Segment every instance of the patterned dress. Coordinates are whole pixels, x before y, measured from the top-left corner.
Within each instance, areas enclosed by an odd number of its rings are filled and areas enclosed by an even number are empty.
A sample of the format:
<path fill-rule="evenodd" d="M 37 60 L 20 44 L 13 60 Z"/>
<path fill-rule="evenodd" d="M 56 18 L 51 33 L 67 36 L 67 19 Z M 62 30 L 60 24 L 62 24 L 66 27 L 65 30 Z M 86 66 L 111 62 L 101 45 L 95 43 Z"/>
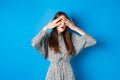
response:
<path fill-rule="evenodd" d="M 54 54 L 54 51 L 49 48 L 47 41 L 48 41 L 48 36 L 49 38 L 50 34 L 42 30 L 32 39 L 31 43 L 33 47 L 37 50 L 45 57 L 47 53 L 47 58 L 45 58 L 51 62 L 51 63 L 48 69 L 48 71 L 46 75 L 46 80 L 75 80 L 74 74 L 71 66 L 70 61 L 73 56 L 69 55 L 67 50 L 66 49 L 65 43 L 63 39 L 63 36 L 60 34 L 58 34 L 58 41 L 59 45 L 60 53 L 56 54 Z M 73 32 L 71 35 L 71 38 L 73 45 L 75 53 L 74 53 L 75 55 L 74 56 L 78 54 L 82 49 L 93 45 L 96 44 L 96 40 L 91 36 L 88 34 L 84 34 L 86 35 L 81 36 Z"/>

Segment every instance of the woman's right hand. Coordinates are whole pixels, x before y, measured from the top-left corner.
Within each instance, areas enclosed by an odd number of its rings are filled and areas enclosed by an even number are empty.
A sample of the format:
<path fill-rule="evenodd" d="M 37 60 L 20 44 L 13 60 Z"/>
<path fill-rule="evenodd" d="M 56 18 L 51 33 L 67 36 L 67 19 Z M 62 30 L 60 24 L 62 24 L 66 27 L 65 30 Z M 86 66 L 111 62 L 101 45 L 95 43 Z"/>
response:
<path fill-rule="evenodd" d="M 54 20 L 49 22 L 43 29 L 44 31 L 48 31 L 46 30 L 54 28 L 60 25 L 62 23 L 58 22 L 62 19 L 60 18 L 58 18 Z"/>

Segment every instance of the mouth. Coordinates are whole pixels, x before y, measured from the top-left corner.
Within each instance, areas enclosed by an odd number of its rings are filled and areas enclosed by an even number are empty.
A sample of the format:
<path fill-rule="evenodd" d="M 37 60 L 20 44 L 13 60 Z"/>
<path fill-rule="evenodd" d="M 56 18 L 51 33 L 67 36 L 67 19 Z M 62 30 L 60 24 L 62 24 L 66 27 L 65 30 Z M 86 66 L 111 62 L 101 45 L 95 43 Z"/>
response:
<path fill-rule="evenodd" d="M 61 27 L 63 29 L 66 27 Z"/>

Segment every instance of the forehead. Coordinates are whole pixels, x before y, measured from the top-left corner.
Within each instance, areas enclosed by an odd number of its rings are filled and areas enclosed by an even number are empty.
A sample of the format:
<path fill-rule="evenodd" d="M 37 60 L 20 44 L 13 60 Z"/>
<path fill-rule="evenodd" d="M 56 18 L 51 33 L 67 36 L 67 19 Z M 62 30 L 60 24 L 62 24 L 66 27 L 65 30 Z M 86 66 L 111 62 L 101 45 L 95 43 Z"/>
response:
<path fill-rule="evenodd" d="M 66 17 L 65 15 L 60 15 L 59 17 L 63 19 L 67 18 Z"/>

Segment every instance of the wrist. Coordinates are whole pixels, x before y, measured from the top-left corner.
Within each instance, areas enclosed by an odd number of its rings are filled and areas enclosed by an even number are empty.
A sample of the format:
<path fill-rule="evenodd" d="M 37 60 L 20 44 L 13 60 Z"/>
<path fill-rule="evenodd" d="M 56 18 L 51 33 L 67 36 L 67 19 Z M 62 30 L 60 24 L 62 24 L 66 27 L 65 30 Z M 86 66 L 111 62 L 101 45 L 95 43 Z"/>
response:
<path fill-rule="evenodd" d="M 42 29 L 45 31 L 49 30 L 48 29 L 48 26 L 46 26 Z"/>

